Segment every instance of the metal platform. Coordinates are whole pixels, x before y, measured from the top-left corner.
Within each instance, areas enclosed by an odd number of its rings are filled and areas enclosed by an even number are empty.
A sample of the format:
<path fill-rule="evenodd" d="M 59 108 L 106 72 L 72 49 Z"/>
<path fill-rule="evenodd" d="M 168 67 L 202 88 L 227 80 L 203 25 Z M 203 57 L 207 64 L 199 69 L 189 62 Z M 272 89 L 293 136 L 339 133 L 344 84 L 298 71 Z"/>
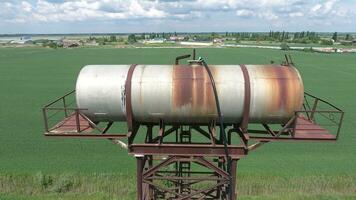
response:
<path fill-rule="evenodd" d="M 207 124 L 165 124 L 163 120 L 158 123 L 142 124 L 135 122 L 129 112 L 127 123 L 128 133 L 122 134 L 108 133 L 113 123 L 109 121 L 102 129 L 82 112 L 86 108 L 70 108 L 68 103 L 70 96 L 75 96 L 75 90 L 46 105 L 43 109 L 43 113 L 45 125 L 45 136 L 50 137 L 83 138 L 105 138 L 128 149 L 129 154 L 137 158 L 137 199 L 141 200 L 146 199 L 226 199 L 236 200 L 235 186 L 237 161 L 259 147 L 268 142 L 277 141 L 337 141 L 344 116 L 343 111 L 324 100 L 305 93 L 305 100 L 302 110 L 296 112 L 286 124 L 260 124 L 262 128 L 258 129 L 249 128 L 248 120 L 234 124 L 223 124 L 227 131 L 228 141 L 225 147 L 222 136 L 216 129 L 217 123 L 213 121 Z M 200 140 L 194 140 L 192 135 L 200 135 Z M 119 138 L 127 138 L 127 144 L 123 143 Z M 136 136 L 140 129 L 140 138 Z M 155 126 L 159 131 L 154 131 Z M 229 157 L 225 158 L 227 153 Z"/>
<path fill-rule="evenodd" d="M 236 188 L 237 162 L 241 158 L 266 143 L 274 141 L 336 141 L 339 136 L 344 114 L 342 110 L 328 102 L 305 92 L 304 97 L 303 109 L 290 114 L 290 119 L 280 124 L 263 123 L 253 124 L 249 123 L 250 115 L 251 92 L 249 75 L 245 65 L 240 65 L 242 70 L 245 82 L 244 107 L 243 105 L 242 121 L 226 123 L 220 118 L 222 125 L 213 120 L 207 123 L 201 124 L 194 123 L 188 124 L 183 123 L 170 124 L 161 119 L 155 123 L 142 123 L 135 120 L 133 114 L 131 96 L 131 79 L 136 65 L 131 65 L 128 72 L 125 87 L 125 102 L 127 133 L 119 134 L 109 132 L 114 122 L 94 122 L 82 112 L 87 108 L 76 108 L 75 103 L 75 90 L 70 92 L 43 107 L 43 112 L 45 132 L 45 136 L 50 137 L 81 138 L 105 138 L 127 149 L 128 153 L 136 158 L 137 164 L 137 200 L 167 199 L 192 199 L 233 200 L 237 199 Z M 176 58 L 175 64 L 179 64 L 179 60 L 190 57 L 190 55 L 184 55 Z M 286 57 L 285 66 L 293 65 L 290 57 Z M 196 62 L 195 57 L 195 50 L 193 50 L 193 62 Z M 218 124 L 224 130 L 217 131 Z M 127 139 L 127 144 L 123 142 L 121 138 Z M 287 99 L 284 95 L 277 98 Z M 214 99 L 219 109 L 218 100 Z M 203 60 L 208 72 L 209 68 Z"/>
<path fill-rule="evenodd" d="M 91 132 L 93 129 L 90 122 L 88 121 L 86 117 L 84 117 L 81 113 L 77 112 L 73 113 L 69 116 L 63 119 L 64 120 L 60 122 L 50 129 L 49 132 L 54 133 L 78 133 L 82 132 L 87 133 Z"/>
<path fill-rule="evenodd" d="M 306 93 L 305 94 L 304 110 L 295 111 L 295 116 L 291 118 L 287 124 L 281 124 L 281 129 L 273 131 L 269 124 L 261 124 L 265 129 L 248 129 L 244 136 L 259 141 L 295 140 L 314 141 L 333 141 L 337 140 L 341 127 L 344 114 L 342 110 L 334 106 L 326 101 Z M 106 134 L 113 122 L 107 124 L 105 128 L 101 128 L 81 112 L 84 108 L 70 108 L 66 103 L 69 96 L 74 95 L 75 91 L 74 90 L 59 98 L 47 105 L 43 109 L 43 113 L 45 125 L 45 136 L 69 137 L 107 138 L 120 138 L 129 137 L 127 133 L 121 134 Z M 51 116 L 47 113 L 51 111 L 56 111 L 56 115 L 63 114 L 64 118 L 60 119 L 51 128 L 49 123 Z M 318 115 L 325 119 L 331 124 L 323 124 L 324 126 L 320 125 L 316 119 Z M 327 110 L 317 110 L 321 103 L 331 108 Z M 230 133 L 235 132 L 240 132 L 243 131 L 236 128 L 231 128 Z M 52 107 L 58 102 L 63 104 L 60 106 Z M 334 127 L 334 130 L 329 129 L 330 125 Z M 230 124 L 226 124 L 228 127 Z M 266 136 L 260 136 L 264 134 Z"/>

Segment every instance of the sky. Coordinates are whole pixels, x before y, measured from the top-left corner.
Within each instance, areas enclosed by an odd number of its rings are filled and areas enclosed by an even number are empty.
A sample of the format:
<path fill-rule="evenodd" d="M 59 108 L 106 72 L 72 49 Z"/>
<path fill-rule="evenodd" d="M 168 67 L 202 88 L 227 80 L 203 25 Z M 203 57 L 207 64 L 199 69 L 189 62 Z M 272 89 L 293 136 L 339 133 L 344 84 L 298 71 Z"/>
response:
<path fill-rule="evenodd" d="M 163 32 L 224 32 L 261 31 L 265 32 L 271 30 L 300 31 L 305 30 L 321 32 L 356 32 L 356 0 L 190 0 L 104 0 L 98 1 L 88 0 L 0 0 L 0 34 L 14 34 L 33 33 L 44 34 L 67 33 L 96 33 Z"/>

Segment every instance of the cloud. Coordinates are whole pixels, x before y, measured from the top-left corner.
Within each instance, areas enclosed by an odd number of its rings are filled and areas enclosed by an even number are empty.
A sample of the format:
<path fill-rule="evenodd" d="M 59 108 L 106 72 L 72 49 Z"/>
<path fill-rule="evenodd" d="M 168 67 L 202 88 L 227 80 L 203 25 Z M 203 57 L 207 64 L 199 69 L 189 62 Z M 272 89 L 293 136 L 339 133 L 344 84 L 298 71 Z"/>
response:
<path fill-rule="evenodd" d="M 310 10 L 309 17 L 313 18 L 324 18 L 329 17 L 335 14 L 340 13 L 344 13 L 347 11 L 344 9 L 340 9 L 340 7 L 336 4 L 340 1 L 336 0 L 326 0 L 326 1 L 316 4 L 310 8 Z"/>
<path fill-rule="evenodd" d="M 264 12 L 260 14 L 259 15 L 260 18 L 266 19 L 272 21 L 274 21 L 280 18 L 274 13 L 270 11 L 265 11 L 267 12 Z"/>
<path fill-rule="evenodd" d="M 31 12 L 32 10 L 32 5 L 29 3 L 25 1 L 23 1 L 21 2 L 22 10 L 25 12 Z"/>
<path fill-rule="evenodd" d="M 241 9 L 236 11 L 236 15 L 240 17 L 249 17 L 254 16 L 254 12 L 250 10 L 246 9 Z"/>
<path fill-rule="evenodd" d="M 289 17 L 293 18 L 298 17 L 303 17 L 304 15 L 304 13 L 300 12 L 291 12 L 290 14 L 289 12 Z"/>
<path fill-rule="evenodd" d="M 19 4 L 12 4 L 8 2 L 4 3 L 4 7 L 11 7 L 11 13 L 18 13 L 14 20 L 15 22 L 24 21 L 54 22 L 63 21 L 73 21 L 96 20 L 119 19 L 157 18 L 163 18 L 168 15 L 165 11 L 157 9 L 155 2 L 134 0 L 130 1 L 112 0 L 95 1 L 91 0 L 59 1 L 37 0 L 32 6 L 29 2 L 23 1 Z"/>
<path fill-rule="evenodd" d="M 287 28 L 292 21 L 297 26 L 307 26 L 314 27 L 322 25 L 321 21 L 328 21 L 339 24 L 351 23 L 356 16 L 356 4 L 355 0 L 342 1 L 340 0 L 190 0 L 86 0 L 0 0 L 0 26 L 9 27 L 9 23 L 13 27 L 20 26 L 19 24 L 54 24 L 79 24 L 97 24 L 101 23 L 130 24 L 141 25 L 141 30 L 153 28 L 148 26 L 153 25 L 156 27 L 182 27 L 182 29 L 187 29 L 187 27 L 197 27 L 197 23 L 208 28 L 216 28 L 220 27 L 223 31 L 228 30 L 224 27 L 239 27 L 243 26 L 252 29 L 264 28 L 268 30 L 274 28 Z M 238 22 L 230 19 L 237 18 Z"/>

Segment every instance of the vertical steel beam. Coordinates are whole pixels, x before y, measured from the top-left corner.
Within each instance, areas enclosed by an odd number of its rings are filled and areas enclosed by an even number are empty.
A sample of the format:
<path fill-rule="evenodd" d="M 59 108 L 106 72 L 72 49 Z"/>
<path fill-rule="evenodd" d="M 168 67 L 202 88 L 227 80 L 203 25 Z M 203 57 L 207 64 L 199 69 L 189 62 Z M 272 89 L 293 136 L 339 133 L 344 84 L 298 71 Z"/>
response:
<path fill-rule="evenodd" d="M 236 181 L 237 163 L 238 159 L 232 159 L 231 164 L 231 176 L 232 180 L 231 187 L 231 200 L 236 200 L 237 195 L 236 192 Z"/>
<path fill-rule="evenodd" d="M 137 200 L 143 200 L 143 192 L 142 188 L 143 182 L 143 173 L 144 163 L 144 159 L 143 155 L 135 155 L 137 162 L 137 170 L 136 174 L 137 178 Z"/>

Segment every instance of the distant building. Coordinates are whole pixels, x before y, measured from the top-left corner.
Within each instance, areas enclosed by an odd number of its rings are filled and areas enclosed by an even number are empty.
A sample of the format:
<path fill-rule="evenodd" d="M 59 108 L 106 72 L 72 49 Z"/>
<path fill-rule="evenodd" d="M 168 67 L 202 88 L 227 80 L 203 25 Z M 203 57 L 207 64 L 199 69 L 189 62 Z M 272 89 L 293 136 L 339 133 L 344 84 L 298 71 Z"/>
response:
<path fill-rule="evenodd" d="M 167 40 L 163 38 L 156 38 L 149 40 L 145 40 L 144 43 L 149 44 L 156 44 L 163 43 Z"/>
<path fill-rule="evenodd" d="M 182 41 L 186 38 L 183 36 L 170 36 L 169 40 L 174 41 Z"/>
<path fill-rule="evenodd" d="M 351 44 L 356 46 L 356 40 L 355 38 L 352 42 L 353 43 Z"/>
<path fill-rule="evenodd" d="M 15 40 L 11 40 L 10 43 L 13 44 L 27 44 L 32 43 L 31 37 L 29 36 L 25 36 L 23 37 L 18 38 L 20 39 Z"/>
<path fill-rule="evenodd" d="M 84 44 L 87 46 L 97 46 L 100 44 L 95 41 L 97 40 L 91 40 L 93 41 L 89 41 Z"/>
<path fill-rule="evenodd" d="M 211 42 L 180 42 L 181 45 L 197 46 L 210 46 L 214 44 Z"/>
<path fill-rule="evenodd" d="M 214 38 L 213 41 L 213 43 L 223 43 L 224 41 L 224 39 L 220 38 Z"/>

